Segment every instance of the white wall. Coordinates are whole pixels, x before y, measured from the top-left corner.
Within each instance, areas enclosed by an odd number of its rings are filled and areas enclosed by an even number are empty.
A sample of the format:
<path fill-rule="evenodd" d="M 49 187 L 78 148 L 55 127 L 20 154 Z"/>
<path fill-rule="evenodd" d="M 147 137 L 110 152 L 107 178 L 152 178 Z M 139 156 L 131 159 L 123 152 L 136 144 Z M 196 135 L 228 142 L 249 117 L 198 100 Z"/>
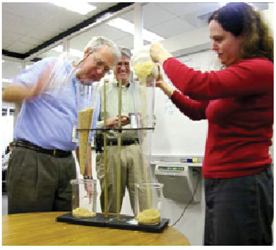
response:
<path fill-rule="evenodd" d="M 268 24 L 271 30 L 271 32 L 274 32 L 274 18 L 273 20 L 274 16 L 274 3 L 269 3 L 269 8 L 266 10 L 260 12 L 263 17 Z"/>
<path fill-rule="evenodd" d="M 171 101 L 161 90 L 157 88 L 155 98 L 155 108 L 154 113 L 156 117 L 156 125 L 152 139 L 152 156 L 160 155 L 185 156 L 193 156 L 202 157 L 204 156 L 205 144 L 207 132 L 207 120 L 193 121 L 181 113 Z M 218 61 L 216 55 L 210 50 L 199 52 L 177 58 L 188 66 L 201 71 L 219 70 L 221 65 L 216 62 Z"/>
<path fill-rule="evenodd" d="M 205 199 L 202 184 L 202 178 L 201 178 L 199 188 L 201 195 L 201 201 L 198 203 L 192 203 L 188 205 L 187 203 L 179 203 L 167 198 L 164 198 L 163 205 L 162 214 L 164 214 L 164 218 L 169 218 L 170 220 L 169 226 L 178 220 L 185 208 L 186 209 L 183 216 L 179 221 L 179 222 L 175 224 L 174 228 L 178 230 L 182 233 L 188 238 L 191 245 L 195 246 L 199 246 L 203 245 L 204 224 L 205 214 Z"/>

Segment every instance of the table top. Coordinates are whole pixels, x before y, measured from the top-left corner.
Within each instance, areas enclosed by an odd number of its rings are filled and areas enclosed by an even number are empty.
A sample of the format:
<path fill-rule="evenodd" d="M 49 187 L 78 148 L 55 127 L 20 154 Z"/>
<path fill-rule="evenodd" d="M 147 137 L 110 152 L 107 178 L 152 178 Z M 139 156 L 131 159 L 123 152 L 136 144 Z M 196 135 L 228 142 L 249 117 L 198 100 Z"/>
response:
<path fill-rule="evenodd" d="M 181 233 L 169 225 L 162 233 L 154 233 L 126 230 L 99 227 L 78 225 L 59 222 L 55 221 L 57 217 L 67 213 L 65 212 L 46 212 L 44 213 L 30 213 L 6 215 L 2 217 L 2 245 L 5 246 L 23 245 L 36 246 L 40 245 L 44 246 L 49 245 L 61 246 L 59 245 L 75 246 L 96 245 L 94 246 L 113 245 L 130 245 L 134 246 L 143 245 L 161 246 L 166 245 L 190 245 L 189 240 Z"/>

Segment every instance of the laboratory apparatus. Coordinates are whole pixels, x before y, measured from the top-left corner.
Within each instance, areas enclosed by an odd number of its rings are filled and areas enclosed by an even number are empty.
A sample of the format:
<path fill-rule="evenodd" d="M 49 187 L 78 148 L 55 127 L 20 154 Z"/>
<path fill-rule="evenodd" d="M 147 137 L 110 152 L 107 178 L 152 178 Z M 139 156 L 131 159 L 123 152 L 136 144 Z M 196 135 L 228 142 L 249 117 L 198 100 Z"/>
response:
<path fill-rule="evenodd" d="M 151 146 L 152 134 L 155 125 L 154 114 L 155 86 L 155 81 L 158 75 L 155 71 L 156 65 L 151 61 L 141 61 L 140 59 L 131 64 L 135 71 L 135 75 L 131 81 L 130 89 L 133 99 L 133 112 L 130 113 L 131 125 L 124 127 L 122 125 L 122 81 L 118 82 L 118 126 L 115 128 L 107 128 L 106 123 L 106 89 L 107 81 L 103 82 L 104 96 L 103 104 L 104 114 L 104 128 L 101 129 L 103 134 L 104 156 L 104 209 L 103 213 L 96 213 L 95 217 L 87 218 L 74 218 L 72 214 L 68 214 L 58 217 L 57 221 L 64 222 L 75 223 L 88 225 L 123 229 L 141 231 L 162 232 L 170 220 L 162 218 L 161 213 L 162 195 L 163 184 L 157 183 L 153 183 L 151 173 Z M 118 132 L 117 145 L 118 149 L 117 174 L 116 179 L 117 183 L 121 183 L 121 151 L 122 131 L 127 130 L 133 130 L 137 131 L 138 135 L 140 151 L 140 162 L 139 166 L 143 171 L 143 176 L 140 183 L 136 183 L 136 196 L 135 215 L 130 215 L 120 214 L 119 208 L 121 203 L 120 191 L 121 185 L 117 185 L 117 213 L 109 213 L 107 206 L 108 202 L 108 191 L 107 164 L 108 160 L 107 155 L 107 134 L 110 129 L 114 130 Z M 90 113 L 88 121 L 81 127 L 85 127 L 82 131 L 86 131 L 83 149 L 87 146 L 88 131 L 94 130 L 91 128 Z M 81 96 L 81 91 L 79 91 L 79 96 Z M 94 111 L 87 111 L 83 109 L 88 113 Z M 147 60 L 150 57 L 148 53 Z M 141 56 L 133 58 L 142 58 Z M 86 153 L 84 149 L 83 156 Z M 81 165 L 86 164 L 83 161 Z M 79 132 L 83 129 L 79 128 Z M 94 98 L 89 98 L 90 101 Z M 83 140 L 79 139 L 80 143 Z"/>

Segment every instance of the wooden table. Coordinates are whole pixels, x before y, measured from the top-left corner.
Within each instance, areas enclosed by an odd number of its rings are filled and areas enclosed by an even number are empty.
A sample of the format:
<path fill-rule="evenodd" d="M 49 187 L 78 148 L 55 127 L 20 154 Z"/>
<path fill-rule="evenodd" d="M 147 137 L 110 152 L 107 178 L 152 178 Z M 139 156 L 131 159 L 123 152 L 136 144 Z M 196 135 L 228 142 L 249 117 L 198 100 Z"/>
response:
<path fill-rule="evenodd" d="M 34 246 L 41 245 L 45 246 L 52 245 L 58 246 L 61 245 L 80 245 L 94 245 L 98 246 L 109 245 L 130 245 L 134 246 L 143 245 L 190 245 L 189 240 L 181 233 L 169 225 L 162 233 L 152 233 L 126 230 L 114 229 L 99 227 L 85 226 L 56 222 L 56 217 L 61 216 L 67 212 L 48 212 L 46 213 L 30 213 L 7 215 L 2 217 L 2 245 L 5 246 L 23 245 Z"/>

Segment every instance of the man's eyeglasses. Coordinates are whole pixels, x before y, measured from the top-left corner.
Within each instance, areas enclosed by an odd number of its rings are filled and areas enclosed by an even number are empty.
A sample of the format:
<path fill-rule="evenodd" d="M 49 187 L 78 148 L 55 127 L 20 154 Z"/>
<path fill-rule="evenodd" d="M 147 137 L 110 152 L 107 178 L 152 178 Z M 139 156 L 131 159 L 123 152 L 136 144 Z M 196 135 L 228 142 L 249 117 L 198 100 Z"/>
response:
<path fill-rule="evenodd" d="M 110 67 L 106 65 L 105 64 L 101 59 L 94 56 L 93 59 L 96 64 L 96 66 L 97 68 L 102 70 L 104 73 L 108 73 L 110 71 Z"/>
<path fill-rule="evenodd" d="M 96 63 L 96 67 L 99 69 L 100 69 L 105 73 L 109 73 L 110 69 L 110 67 L 104 64 L 104 62 L 99 58 L 95 57 L 95 55 L 92 57 L 94 62 Z M 93 55 L 93 51 L 90 51 L 83 60 L 80 61 L 78 65 L 88 58 L 92 53 Z"/>
<path fill-rule="evenodd" d="M 125 67 L 129 67 L 130 65 L 130 63 L 128 62 L 118 62 L 117 67 L 120 67 L 124 65 Z"/>

